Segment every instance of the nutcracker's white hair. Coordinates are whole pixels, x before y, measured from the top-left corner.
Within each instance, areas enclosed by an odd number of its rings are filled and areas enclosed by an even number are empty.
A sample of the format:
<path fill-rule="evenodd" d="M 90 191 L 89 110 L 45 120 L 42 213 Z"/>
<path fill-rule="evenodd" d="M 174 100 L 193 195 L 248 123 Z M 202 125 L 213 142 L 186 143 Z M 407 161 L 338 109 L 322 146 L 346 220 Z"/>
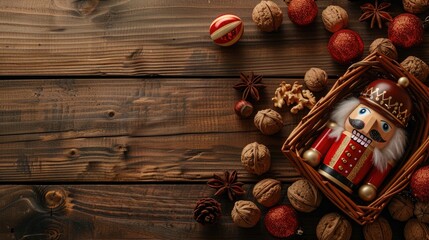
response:
<path fill-rule="evenodd" d="M 392 138 L 386 146 L 382 149 L 375 148 L 373 152 L 373 160 L 374 166 L 382 172 L 386 169 L 389 161 L 393 164 L 395 164 L 405 152 L 406 143 L 407 139 L 405 130 L 401 128 L 397 128 Z M 359 99 L 352 97 L 341 102 L 334 110 L 331 116 L 331 118 L 337 125 L 330 134 L 329 137 L 336 138 L 336 142 L 340 138 L 341 134 L 344 130 L 344 125 L 347 118 L 351 113 L 360 103 Z"/>

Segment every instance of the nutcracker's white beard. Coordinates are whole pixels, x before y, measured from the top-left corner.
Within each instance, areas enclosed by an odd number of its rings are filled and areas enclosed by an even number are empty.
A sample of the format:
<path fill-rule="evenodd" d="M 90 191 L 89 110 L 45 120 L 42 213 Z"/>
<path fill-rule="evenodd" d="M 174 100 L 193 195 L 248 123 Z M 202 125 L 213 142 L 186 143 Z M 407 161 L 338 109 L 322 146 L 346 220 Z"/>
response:
<path fill-rule="evenodd" d="M 405 151 L 406 143 L 407 138 L 405 130 L 401 128 L 397 128 L 392 138 L 386 146 L 382 149 L 374 148 L 373 155 L 373 160 L 374 166 L 382 172 L 387 168 L 388 162 L 394 164 L 398 161 Z M 331 118 L 337 125 L 330 134 L 329 137 L 339 139 L 341 134 L 344 130 L 344 125 L 347 118 L 351 113 L 361 102 L 355 97 L 345 100 L 339 104 L 333 112 Z"/>

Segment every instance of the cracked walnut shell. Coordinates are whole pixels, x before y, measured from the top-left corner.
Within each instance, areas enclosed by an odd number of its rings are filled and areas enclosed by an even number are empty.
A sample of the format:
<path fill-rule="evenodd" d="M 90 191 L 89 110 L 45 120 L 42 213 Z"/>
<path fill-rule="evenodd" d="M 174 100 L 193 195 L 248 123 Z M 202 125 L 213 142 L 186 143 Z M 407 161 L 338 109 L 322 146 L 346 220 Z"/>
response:
<path fill-rule="evenodd" d="M 258 4 L 257 4 L 253 10 L 252 15 L 252 19 L 256 24 L 259 29 L 265 32 L 270 32 L 278 30 L 278 29 L 281 25 L 283 20 L 283 14 L 281 10 L 278 6 L 277 4 L 270 0 L 263 0 Z"/>
<path fill-rule="evenodd" d="M 270 169 L 271 162 L 271 158 L 269 150 L 265 145 L 257 143 L 256 141 L 245 146 L 242 151 L 241 157 L 241 161 L 245 169 L 250 173 L 260 175 L 266 172 Z"/>
<path fill-rule="evenodd" d="M 363 228 L 363 232 L 365 240 L 391 240 L 392 238 L 392 230 L 389 223 L 385 218 L 381 217 L 378 217 L 374 222 L 366 224 Z"/>
<path fill-rule="evenodd" d="M 322 217 L 319 222 L 316 228 L 316 235 L 319 240 L 333 240 L 331 239 L 340 240 L 347 240 L 351 238 L 352 230 L 352 226 L 348 220 L 337 213 L 329 213 Z"/>
<path fill-rule="evenodd" d="M 324 24 L 326 30 L 333 33 L 339 30 L 347 27 L 349 19 L 347 12 L 347 11 L 339 6 L 333 5 L 331 5 L 322 11 L 322 20 Z"/>
<path fill-rule="evenodd" d="M 273 179 L 268 178 L 260 181 L 256 184 L 255 185 L 253 189 L 253 194 L 258 203 L 266 207 L 270 207 L 273 206 L 278 203 L 281 197 L 281 185 L 280 181 Z"/>
<path fill-rule="evenodd" d="M 244 228 L 249 228 L 253 227 L 257 224 L 261 217 L 261 212 L 259 208 L 253 202 L 244 200 L 240 200 L 235 202 L 234 207 L 232 210 L 231 215 L 233 222 L 237 225 Z"/>
<path fill-rule="evenodd" d="M 322 195 L 318 189 L 309 181 L 305 179 L 300 179 L 292 184 L 287 191 L 287 195 L 290 202 L 295 209 L 302 212 L 310 212 L 314 210 L 319 207 L 322 199 Z"/>

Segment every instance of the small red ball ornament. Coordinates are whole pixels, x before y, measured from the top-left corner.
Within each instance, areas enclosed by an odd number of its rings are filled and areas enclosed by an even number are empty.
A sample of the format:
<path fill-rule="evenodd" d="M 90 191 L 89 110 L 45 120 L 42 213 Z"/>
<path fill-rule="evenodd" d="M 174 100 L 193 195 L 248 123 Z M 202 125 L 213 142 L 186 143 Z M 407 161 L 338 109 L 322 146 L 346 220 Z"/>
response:
<path fill-rule="evenodd" d="M 332 58 L 337 62 L 344 65 L 349 64 L 356 60 L 360 59 L 363 54 L 364 48 L 364 44 L 361 37 L 357 32 L 350 30 L 346 29 L 342 29 L 334 33 L 331 37 L 328 44 L 328 50 Z"/>
<path fill-rule="evenodd" d="M 217 44 L 221 46 L 230 46 L 237 42 L 241 37 L 243 33 L 244 29 L 243 22 L 238 16 L 230 14 L 225 14 L 216 18 L 211 24 L 209 30 L 211 39 Z"/>
<path fill-rule="evenodd" d="M 276 237 L 281 238 L 285 238 L 293 235 L 297 232 L 298 226 L 298 222 L 296 212 L 291 206 L 287 205 L 280 205 L 270 209 L 266 215 L 264 219 L 264 223 L 266 228 L 270 234 Z"/>
<path fill-rule="evenodd" d="M 422 21 L 416 16 L 412 14 L 407 13 L 403 13 L 395 17 L 391 23 L 388 28 L 388 37 L 392 42 L 395 46 L 399 47 L 408 48 L 415 46 L 423 42 L 424 30 Z"/>
<path fill-rule="evenodd" d="M 289 18 L 294 24 L 302 26 L 308 25 L 314 21 L 317 16 L 318 12 L 318 7 L 315 1 L 313 0 L 289 0 L 288 5 L 288 16 Z"/>
<path fill-rule="evenodd" d="M 410 183 L 412 194 L 419 200 L 423 202 L 429 202 L 429 166 L 424 166 L 413 173 Z"/>

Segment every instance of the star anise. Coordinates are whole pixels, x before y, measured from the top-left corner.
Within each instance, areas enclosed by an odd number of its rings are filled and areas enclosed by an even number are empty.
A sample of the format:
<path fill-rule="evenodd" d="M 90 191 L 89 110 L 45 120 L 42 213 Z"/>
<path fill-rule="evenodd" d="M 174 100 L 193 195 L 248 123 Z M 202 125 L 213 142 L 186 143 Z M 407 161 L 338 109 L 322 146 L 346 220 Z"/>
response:
<path fill-rule="evenodd" d="M 393 20 L 389 13 L 385 11 L 382 10 L 384 10 L 391 6 L 391 4 L 386 2 L 383 2 L 379 5 L 377 0 L 375 0 L 375 4 L 367 3 L 364 4 L 360 7 L 363 12 L 363 13 L 359 19 L 361 22 L 366 20 L 371 19 L 371 23 L 370 27 L 371 29 L 373 28 L 376 21 L 377 21 L 378 26 L 381 30 L 383 20 L 387 21 L 391 21 Z"/>
<path fill-rule="evenodd" d="M 235 89 L 244 91 L 243 92 L 242 97 L 242 99 L 246 100 L 248 98 L 249 94 L 254 100 L 259 101 L 260 97 L 259 90 L 266 87 L 264 84 L 260 83 L 262 79 L 262 75 L 255 75 L 252 71 L 249 76 L 243 73 L 240 73 L 240 79 L 241 81 L 235 85 L 234 86 Z"/>
<path fill-rule="evenodd" d="M 216 174 L 214 174 L 212 179 L 209 179 L 207 183 L 209 187 L 213 188 L 217 190 L 215 194 L 217 196 L 224 195 L 222 194 L 227 193 L 228 197 L 232 202 L 236 196 L 240 196 L 245 194 L 245 190 L 241 187 L 245 184 L 241 182 L 237 182 L 237 171 L 233 170 L 231 174 L 229 171 L 225 171 L 223 175 L 223 176 Z"/>

